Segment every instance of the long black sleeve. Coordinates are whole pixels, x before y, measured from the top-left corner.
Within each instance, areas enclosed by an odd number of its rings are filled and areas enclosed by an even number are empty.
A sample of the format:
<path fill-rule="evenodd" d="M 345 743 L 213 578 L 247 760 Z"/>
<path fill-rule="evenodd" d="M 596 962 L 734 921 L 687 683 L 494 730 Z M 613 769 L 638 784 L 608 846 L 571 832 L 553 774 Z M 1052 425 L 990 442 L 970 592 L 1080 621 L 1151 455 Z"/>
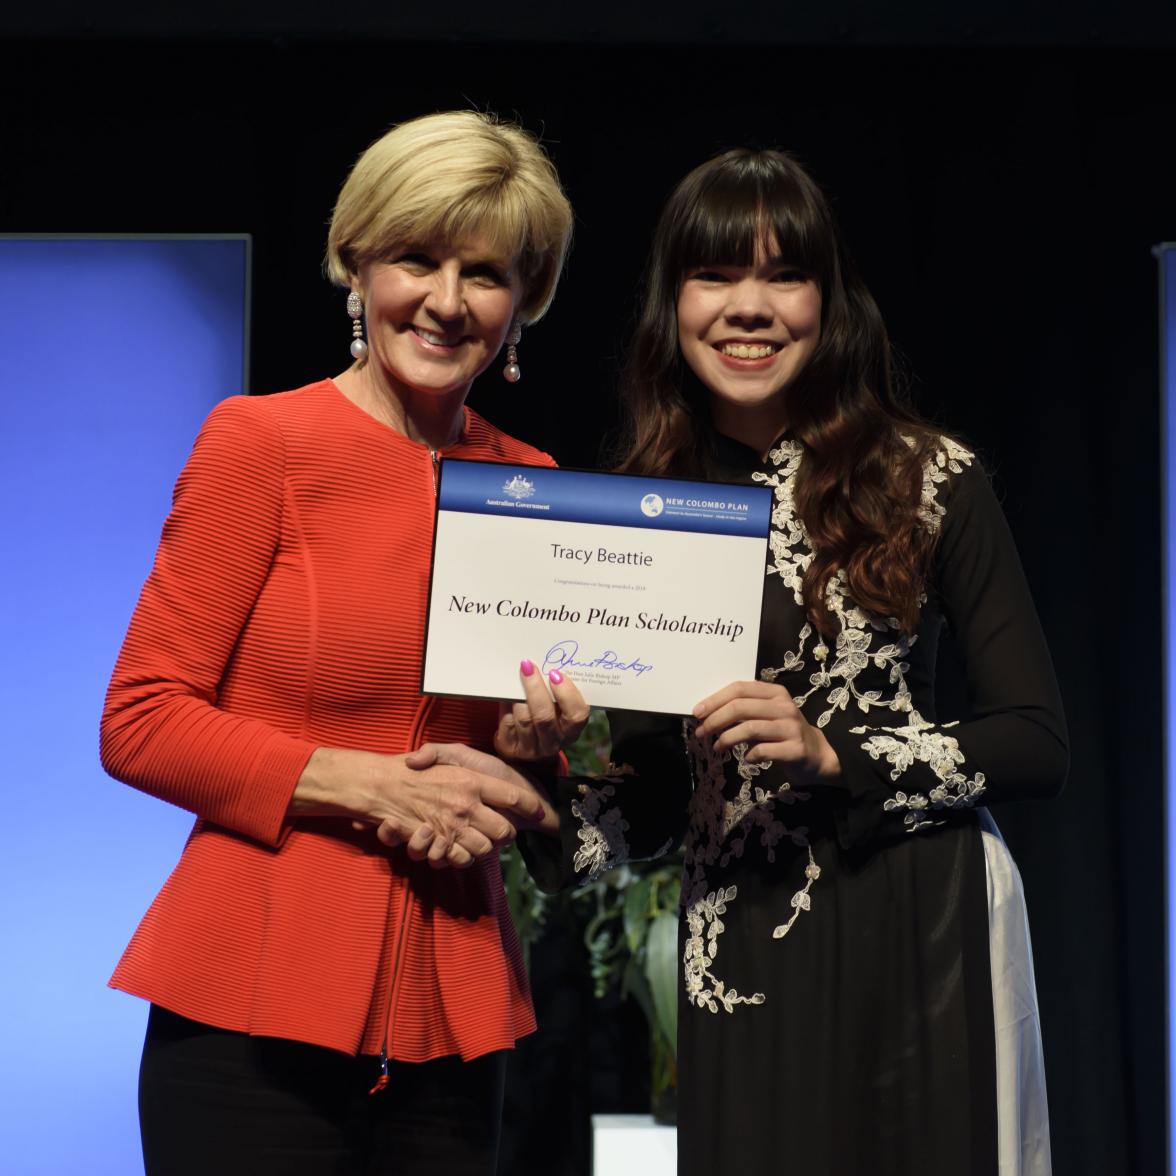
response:
<path fill-rule="evenodd" d="M 910 832 L 934 826 L 947 809 L 1056 794 L 1064 782 L 1068 760 L 1066 727 L 1052 663 L 1008 525 L 984 472 L 975 463 L 953 478 L 936 551 L 933 584 L 937 603 L 957 639 L 965 669 L 971 716 L 966 722 L 928 722 L 916 708 L 898 716 L 894 724 L 827 727 L 825 734 L 840 757 L 845 797 L 839 816 L 839 837 L 846 846 L 859 843 L 897 820 Z"/>

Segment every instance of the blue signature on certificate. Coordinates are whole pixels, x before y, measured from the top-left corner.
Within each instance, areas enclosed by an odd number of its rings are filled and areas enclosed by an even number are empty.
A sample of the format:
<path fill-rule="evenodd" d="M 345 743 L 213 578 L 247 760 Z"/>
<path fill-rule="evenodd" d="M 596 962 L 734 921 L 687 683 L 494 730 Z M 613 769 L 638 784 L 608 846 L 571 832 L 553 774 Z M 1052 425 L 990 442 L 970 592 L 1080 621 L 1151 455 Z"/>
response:
<path fill-rule="evenodd" d="M 579 643 L 572 639 L 566 639 L 556 643 L 547 651 L 542 666 L 543 672 L 552 669 L 596 668 L 631 672 L 638 677 L 655 667 L 651 664 L 642 663 L 637 658 L 627 661 L 611 650 L 607 650 L 596 656 L 582 661 L 579 657 Z"/>

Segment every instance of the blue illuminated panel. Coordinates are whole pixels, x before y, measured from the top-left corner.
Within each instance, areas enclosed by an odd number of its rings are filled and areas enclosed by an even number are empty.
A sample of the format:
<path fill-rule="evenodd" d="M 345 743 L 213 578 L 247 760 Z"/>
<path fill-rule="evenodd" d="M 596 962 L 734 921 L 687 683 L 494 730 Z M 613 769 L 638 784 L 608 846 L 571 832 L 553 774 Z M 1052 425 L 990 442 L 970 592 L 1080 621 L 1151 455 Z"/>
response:
<path fill-rule="evenodd" d="M 1172 1134 L 1176 1119 L 1176 947 L 1176 563 L 1176 244 L 1167 244 L 1155 249 L 1160 264 L 1161 410 L 1163 446 L 1162 462 L 1163 605 L 1165 676 L 1165 762 L 1167 958 L 1168 1096 L 1168 1171 L 1172 1171 Z"/>
<path fill-rule="evenodd" d="M 243 389 L 246 364 L 249 245 L 248 238 L 0 238 L 0 345 L 4 383 L 0 454 L 4 565 L 2 585 L 4 672 L 0 677 L 0 710 L 4 723 L 3 820 L 0 824 L 0 926 L 3 930 L 0 1006 L 5 1012 L 0 1072 L 0 1169 L 23 1176 L 127 1176 L 142 1171 L 136 1113 L 136 1082 L 146 1005 L 105 985 L 133 928 L 179 856 L 191 816 L 106 778 L 97 761 L 97 724 L 107 679 L 154 550 L 174 480 L 211 405 Z"/>

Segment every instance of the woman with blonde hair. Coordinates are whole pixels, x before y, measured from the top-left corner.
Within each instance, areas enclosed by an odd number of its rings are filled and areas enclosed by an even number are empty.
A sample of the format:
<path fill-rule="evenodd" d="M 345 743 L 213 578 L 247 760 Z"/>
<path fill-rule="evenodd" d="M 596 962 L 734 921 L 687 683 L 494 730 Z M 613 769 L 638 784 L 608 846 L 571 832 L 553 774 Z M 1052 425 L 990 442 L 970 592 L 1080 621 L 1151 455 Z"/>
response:
<path fill-rule="evenodd" d="M 176 486 L 173 506 L 111 681 L 100 733 L 103 763 L 113 776 L 192 811 L 197 818 L 181 859 L 134 935 L 110 982 L 152 1002 L 141 1070 L 140 1115 L 147 1173 L 493 1173 L 506 1049 L 535 1027 L 524 970 L 502 887 L 496 851 L 522 827 L 550 825 L 554 818 L 528 780 L 485 753 L 474 770 L 406 760 L 427 739 L 490 751 L 499 714 L 493 702 L 421 697 L 420 673 L 437 467 L 447 456 L 552 465 L 550 457 L 501 433 L 464 405 L 473 380 L 498 358 L 507 381 L 519 379 L 518 333 L 543 315 L 554 293 L 571 231 L 571 211 L 549 159 L 528 133 L 485 114 L 456 111 L 398 125 L 361 155 L 340 193 L 330 227 L 326 269 L 347 294 L 351 364 L 341 375 L 273 396 L 229 398 L 210 413 Z"/>

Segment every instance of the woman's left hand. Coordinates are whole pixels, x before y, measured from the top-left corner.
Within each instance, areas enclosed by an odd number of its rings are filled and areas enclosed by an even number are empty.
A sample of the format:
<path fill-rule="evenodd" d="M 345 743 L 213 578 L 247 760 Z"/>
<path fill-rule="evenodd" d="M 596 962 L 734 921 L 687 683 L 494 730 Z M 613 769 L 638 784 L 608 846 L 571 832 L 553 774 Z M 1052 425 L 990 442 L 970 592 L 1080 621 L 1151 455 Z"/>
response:
<path fill-rule="evenodd" d="M 836 753 L 822 732 L 807 721 L 785 688 L 777 684 L 757 681 L 733 682 L 702 701 L 692 711 L 698 722 L 695 735 L 713 737 L 715 750 L 727 750 L 740 743 L 748 744 L 747 761 L 770 760 L 781 764 L 791 782 L 804 786 L 832 782 L 841 776 L 841 767 Z"/>
<path fill-rule="evenodd" d="M 561 750 L 575 743 L 589 719 L 590 709 L 576 686 L 558 668 L 545 675 L 528 659 L 520 663 L 520 674 L 525 694 L 525 702 L 504 705 L 494 740 L 495 752 L 504 759 L 528 762 L 537 762 L 553 758 Z"/>

